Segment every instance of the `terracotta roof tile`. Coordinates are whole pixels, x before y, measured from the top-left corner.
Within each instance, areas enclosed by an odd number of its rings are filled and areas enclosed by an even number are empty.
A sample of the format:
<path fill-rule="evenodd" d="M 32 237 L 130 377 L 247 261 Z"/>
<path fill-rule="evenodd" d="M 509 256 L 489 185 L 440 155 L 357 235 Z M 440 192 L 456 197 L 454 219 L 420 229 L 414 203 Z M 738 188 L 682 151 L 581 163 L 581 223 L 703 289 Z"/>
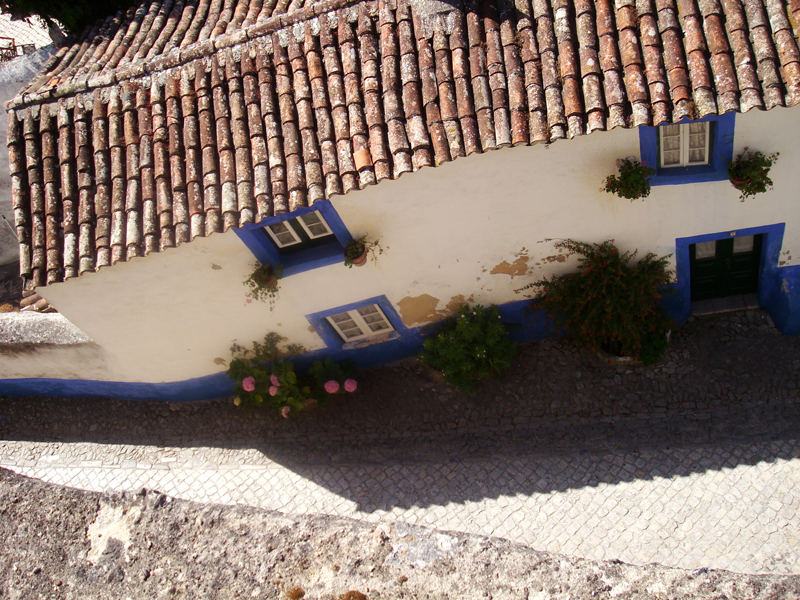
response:
<path fill-rule="evenodd" d="M 150 0 L 90 27 L 74 45 L 62 48 L 9 106 L 10 175 L 22 274 L 29 289 L 275 215 L 422 168 L 505 145 L 538 143 L 618 127 L 674 122 L 686 117 L 800 103 L 800 48 L 790 18 L 800 19 L 800 0 L 672 0 L 469 0 L 434 14 L 420 13 L 409 0 Z"/>

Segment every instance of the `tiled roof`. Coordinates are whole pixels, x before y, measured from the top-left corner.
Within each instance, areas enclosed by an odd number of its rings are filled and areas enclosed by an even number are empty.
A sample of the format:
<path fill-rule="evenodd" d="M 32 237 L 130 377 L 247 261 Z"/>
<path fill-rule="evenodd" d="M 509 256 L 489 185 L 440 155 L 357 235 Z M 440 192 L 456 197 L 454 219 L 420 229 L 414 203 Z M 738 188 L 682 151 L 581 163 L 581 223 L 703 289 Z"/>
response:
<path fill-rule="evenodd" d="M 9 105 L 9 152 L 22 273 L 31 287 L 57 281 L 304 206 L 411 171 L 503 146 L 544 142 L 620 127 L 658 124 L 719 113 L 800 104 L 800 50 L 792 22 L 800 23 L 800 0 L 522 0 L 451 1 L 431 0 L 290 0 L 162 0 L 106 20 L 54 56 L 37 79 Z"/>

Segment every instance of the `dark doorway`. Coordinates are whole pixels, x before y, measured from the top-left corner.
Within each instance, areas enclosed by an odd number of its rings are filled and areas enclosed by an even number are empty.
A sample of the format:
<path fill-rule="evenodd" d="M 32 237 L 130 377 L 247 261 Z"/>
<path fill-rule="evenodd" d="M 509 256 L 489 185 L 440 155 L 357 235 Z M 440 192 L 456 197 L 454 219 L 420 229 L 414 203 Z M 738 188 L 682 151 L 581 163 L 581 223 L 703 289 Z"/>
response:
<path fill-rule="evenodd" d="M 690 245 L 691 300 L 695 301 L 712 299 L 735 295 L 743 295 L 757 292 L 763 234 L 747 236 L 741 236 Z"/>

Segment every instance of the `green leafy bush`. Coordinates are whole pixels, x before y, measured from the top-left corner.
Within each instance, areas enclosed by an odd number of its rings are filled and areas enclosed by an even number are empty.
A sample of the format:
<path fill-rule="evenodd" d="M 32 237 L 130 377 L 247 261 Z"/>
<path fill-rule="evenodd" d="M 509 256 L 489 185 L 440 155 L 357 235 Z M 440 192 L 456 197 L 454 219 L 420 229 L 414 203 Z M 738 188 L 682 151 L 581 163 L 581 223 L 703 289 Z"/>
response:
<path fill-rule="evenodd" d="M 351 361 L 337 362 L 330 358 L 322 362 L 317 360 L 306 373 L 297 373 L 292 362 L 281 358 L 284 354 L 304 352 L 304 347 L 297 345 L 290 345 L 282 352 L 277 345 L 286 339 L 274 332 L 267 335 L 263 343 L 255 342 L 251 351 L 234 344 L 232 351 L 234 355 L 226 375 L 234 381 L 235 405 L 272 407 L 287 419 L 291 413 L 300 412 L 317 402 L 337 393 L 356 391 L 357 387 L 355 364 Z"/>
<path fill-rule="evenodd" d="M 741 192 L 739 200 L 743 201 L 748 197 L 765 192 L 774 185 L 768 175 L 771 168 L 777 160 L 779 153 L 765 155 L 758 151 L 750 152 L 746 146 L 743 152 L 730 162 L 728 172 L 730 180 L 734 187 Z"/>
<path fill-rule="evenodd" d="M 633 157 L 626 158 L 617 160 L 617 165 L 619 172 L 619 176 L 613 175 L 609 175 L 606 179 L 605 184 L 603 189 L 608 193 L 612 193 L 621 197 L 633 200 L 649 196 L 651 188 L 650 183 L 650 177 L 656 173 L 655 169 L 648 167 L 637 159 Z"/>
<path fill-rule="evenodd" d="M 630 356 L 647 364 L 655 362 L 662 356 L 667 347 L 666 334 L 674 324 L 658 301 L 669 291 L 668 286 L 672 279 L 672 272 L 668 269 L 669 255 L 660 258 L 651 252 L 635 263 L 637 252 L 620 252 L 611 240 L 598 244 L 590 244 L 563 239 L 553 245 L 557 248 L 580 255 L 578 271 L 531 283 L 517 291 L 534 288 L 538 290 L 532 309 L 544 309 L 554 320 L 557 326 L 563 328 L 581 343 L 595 350 L 600 348 L 618 356 Z"/>
<path fill-rule="evenodd" d="M 509 340 L 507 327 L 501 321 L 499 311 L 495 305 L 485 309 L 479 305 L 472 308 L 463 304 L 456 316 L 443 322 L 440 326 L 438 332 L 424 342 L 424 349 L 418 358 L 422 363 L 442 372 L 447 382 L 465 392 L 470 392 L 478 381 L 494 375 L 498 375 L 507 370 L 516 353 L 515 345 Z"/>

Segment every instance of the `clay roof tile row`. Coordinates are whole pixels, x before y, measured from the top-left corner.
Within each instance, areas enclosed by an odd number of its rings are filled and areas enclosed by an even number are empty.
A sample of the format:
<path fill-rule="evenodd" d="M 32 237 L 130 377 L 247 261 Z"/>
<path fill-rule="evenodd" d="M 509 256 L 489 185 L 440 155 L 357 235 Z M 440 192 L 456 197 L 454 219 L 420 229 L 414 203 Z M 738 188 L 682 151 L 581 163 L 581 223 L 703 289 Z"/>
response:
<path fill-rule="evenodd" d="M 44 285 L 290 211 L 415 170 L 507 145 L 543 143 L 600 130 L 675 122 L 683 118 L 800 103 L 800 52 L 795 25 L 800 17 L 800 0 L 483 0 L 467 0 L 433 10 L 412 0 L 154 0 L 109 18 L 86 31 L 75 44 L 60 49 L 39 75 L 10 105 L 8 130 L 14 210 L 21 251 L 21 270 L 30 287 Z"/>

